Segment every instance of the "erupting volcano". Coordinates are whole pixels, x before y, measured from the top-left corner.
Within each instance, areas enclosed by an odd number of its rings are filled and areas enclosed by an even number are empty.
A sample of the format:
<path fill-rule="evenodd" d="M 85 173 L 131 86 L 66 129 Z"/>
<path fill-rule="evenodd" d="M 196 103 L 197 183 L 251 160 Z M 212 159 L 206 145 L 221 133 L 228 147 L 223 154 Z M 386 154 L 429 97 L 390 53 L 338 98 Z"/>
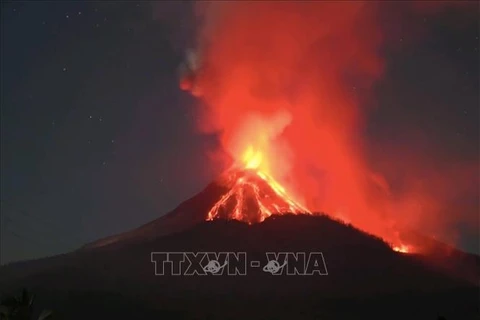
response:
<path fill-rule="evenodd" d="M 208 213 L 207 220 L 211 220 L 219 218 L 233 219 L 249 223 L 262 222 L 266 218 L 274 214 L 279 214 L 292 213 L 296 214 L 309 213 L 309 211 L 289 197 L 284 188 L 271 177 L 264 173 L 253 169 L 230 169 L 222 179 L 228 188 L 228 192 L 224 194 Z"/>
<path fill-rule="evenodd" d="M 373 148 L 366 134 L 374 100 L 374 86 L 383 76 L 386 64 L 382 53 L 388 38 L 378 24 L 379 7 L 369 2 L 342 3 L 318 2 L 247 2 L 198 3 L 199 24 L 195 43 L 187 53 L 180 71 L 180 88 L 192 94 L 198 101 L 197 131 L 203 134 L 216 135 L 219 144 L 212 163 L 224 170 L 234 165 L 219 181 L 227 190 L 208 212 L 206 220 L 221 218 L 240 220 L 248 223 L 261 222 L 273 214 L 323 212 L 332 218 L 350 224 L 363 231 L 381 238 L 399 252 L 417 251 L 418 246 L 401 239 L 402 231 L 414 229 L 433 234 L 443 234 L 450 239 L 451 218 L 444 211 L 457 196 L 451 189 L 452 181 L 468 181 L 468 174 L 448 173 L 441 167 L 432 170 L 432 164 L 416 158 L 417 153 L 393 149 L 391 145 Z"/>
<path fill-rule="evenodd" d="M 208 213 L 207 220 L 212 220 L 217 218 L 234 219 L 248 223 L 261 222 L 273 214 L 283 214 L 287 213 L 300 214 L 310 213 L 310 211 L 295 201 L 288 195 L 286 190 L 272 177 L 266 172 L 262 170 L 262 162 L 264 158 L 261 152 L 257 152 L 250 146 L 243 155 L 241 164 L 233 167 L 221 176 L 218 183 L 226 187 L 227 191 Z"/>
<path fill-rule="evenodd" d="M 206 220 L 211 221 L 215 219 L 238 220 L 249 224 L 262 222 L 267 218 L 273 215 L 295 214 L 314 214 L 289 196 L 286 190 L 272 177 L 257 168 L 247 168 L 233 167 L 225 172 L 215 183 L 219 184 L 227 190 L 208 212 Z M 412 245 L 407 245 L 398 241 L 390 244 L 394 251 L 402 253 L 411 253 L 414 249 Z"/>
<path fill-rule="evenodd" d="M 215 219 L 238 220 L 249 224 L 262 222 L 267 218 L 273 215 L 296 214 L 315 214 L 293 199 L 282 185 L 266 172 L 268 168 L 265 155 L 259 151 L 255 151 L 253 147 L 249 146 L 243 154 L 239 163 L 234 165 L 217 179 L 215 183 L 223 187 L 225 191 L 218 200 L 208 212 L 206 216 L 206 221 L 211 221 Z M 406 244 L 399 240 L 399 235 L 396 231 L 393 237 L 389 237 L 394 241 L 387 241 L 395 252 L 410 253 L 414 251 L 414 246 Z"/>

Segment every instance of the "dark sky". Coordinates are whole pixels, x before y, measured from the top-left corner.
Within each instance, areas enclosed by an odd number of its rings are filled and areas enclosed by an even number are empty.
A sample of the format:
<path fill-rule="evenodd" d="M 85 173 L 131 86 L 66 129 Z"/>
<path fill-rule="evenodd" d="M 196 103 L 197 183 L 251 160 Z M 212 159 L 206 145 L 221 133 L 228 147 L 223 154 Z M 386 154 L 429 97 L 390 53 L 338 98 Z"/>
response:
<path fill-rule="evenodd" d="M 217 147 L 216 136 L 202 136 L 195 133 L 194 99 L 178 89 L 177 67 L 183 58 L 183 51 L 191 39 L 193 26 L 188 5 L 165 4 L 154 9 L 146 2 L 82 3 L 40 2 L 2 3 L 1 188 L 2 213 L 1 228 L 1 263 L 62 253 L 99 238 L 131 229 L 162 215 L 203 188 L 220 170 L 209 165 L 208 153 Z M 478 58 L 479 42 L 478 21 L 453 28 L 448 27 L 452 22 L 447 15 L 424 20 L 431 30 L 429 37 L 387 56 L 387 73 L 377 88 L 378 104 L 392 106 L 375 112 L 369 122 L 370 140 L 387 139 L 409 122 L 425 127 L 427 133 L 440 138 L 443 149 L 461 159 L 478 159 L 479 129 L 479 63 Z M 463 248 L 470 251 L 478 251 L 478 237 L 470 235 L 461 240 Z M 407 35 L 395 34 L 400 46 L 409 40 Z M 467 199 L 472 206 L 478 206 L 478 199 Z"/>

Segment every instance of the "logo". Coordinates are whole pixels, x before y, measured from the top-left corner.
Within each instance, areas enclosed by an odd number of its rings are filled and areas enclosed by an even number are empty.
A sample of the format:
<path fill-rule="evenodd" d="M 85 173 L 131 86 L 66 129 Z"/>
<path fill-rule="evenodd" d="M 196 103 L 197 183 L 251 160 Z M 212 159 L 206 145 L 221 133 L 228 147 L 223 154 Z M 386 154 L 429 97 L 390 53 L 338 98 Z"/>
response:
<path fill-rule="evenodd" d="M 207 264 L 203 269 L 206 273 L 216 274 L 220 272 L 228 263 L 227 261 L 222 265 L 216 260 L 210 260 Z"/>
<path fill-rule="evenodd" d="M 285 261 L 281 266 L 278 261 L 274 260 L 270 260 L 263 268 L 264 273 L 265 272 L 268 272 L 272 274 L 275 274 L 282 270 L 287 264 L 287 261 Z"/>
<path fill-rule="evenodd" d="M 302 252 L 278 252 L 280 253 L 269 252 L 265 253 L 260 259 L 249 259 L 246 252 L 176 252 L 151 252 L 151 261 L 154 265 L 155 275 L 160 276 L 168 275 L 175 276 L 219 276 L 223 275 L 228 276 L 246 276 L 249 270 L 260 270 L 265 273 L 272 275 L 303 276 L 328 275 L 327 269 L 324 257 L 321 252 L 312 252 L 308 253 Z"/>

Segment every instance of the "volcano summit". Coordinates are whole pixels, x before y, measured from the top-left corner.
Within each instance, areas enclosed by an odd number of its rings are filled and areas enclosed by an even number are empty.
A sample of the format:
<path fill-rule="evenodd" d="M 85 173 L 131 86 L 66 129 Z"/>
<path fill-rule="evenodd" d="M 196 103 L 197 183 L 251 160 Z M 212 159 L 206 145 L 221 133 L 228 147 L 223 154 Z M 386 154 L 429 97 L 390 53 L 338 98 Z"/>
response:
<path fill-rule="evenodd" d="M 271 177 L 264 173 L 251 169 L 238 170 L 232 169 L 224 174 L 219 181 L 221 185 L 227 186 L 227 191 L 208 213 L 207 220 L 212 220 L 218 218 L 233 219 L 249 223 L 261 222 L 271 215 L 276 214 L 295 213 L 293 214 L 309 213 L 308 209 L 303 207 L 288 196 L 284 188 Z"/>

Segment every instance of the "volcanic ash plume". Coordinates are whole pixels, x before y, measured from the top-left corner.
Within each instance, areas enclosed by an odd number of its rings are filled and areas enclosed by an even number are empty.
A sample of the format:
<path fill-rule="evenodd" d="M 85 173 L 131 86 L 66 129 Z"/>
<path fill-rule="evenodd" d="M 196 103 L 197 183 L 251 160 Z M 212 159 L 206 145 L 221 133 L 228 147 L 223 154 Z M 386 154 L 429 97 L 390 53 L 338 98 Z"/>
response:
<path fill-rule="evenodd" d="M 198 88 L 197 75 L 199 72 L 200 63 L 199 58 L 197 53 L 192 50 L 188 50 L 186 54 L 185 61 L 180 67 L 179 73 L 180 75 L 180 88 L 187 91 L 191 92 L 194 96 L 201 97 L 201 92 L 199 86 Z"/>
<path fill-rule="evenodd" d="M 298 207 L 304 206 L 312 211 L 321 211 L 351 223 L 357 227 L 404 248 L 396 229 L 408 224 L 397 209 L 404 208 L 413 200 L 394 197 L 384 176 L 370 169 L 364 152 L 362 135 L 368 110 L 360 103 L 358 91 L 363 99 L 368 98 L 372 85 L 382 75 L 384 62 L 379 54 L 383 40 L 378 17 L 378 4 L 371 2 L 275 2 L 271 1 L 253 2 L 232 1 L 228 2 L 199 2 L 204 25 L 198 32 L 198 48 L 187 56 L 187 62 L 182 73 L 181 87 L 202 99 L 202 111 L 199 131 L 206 133 L 215 133 L 219 135 L 223 148 L 238 163 L 263 175 L 275 178 L 275 182 Z M 422 205 L 422 195 L 415 194 L 415 203 Z M 416 211 L 405 216 L 422 215 L 417 205 Z"/>

